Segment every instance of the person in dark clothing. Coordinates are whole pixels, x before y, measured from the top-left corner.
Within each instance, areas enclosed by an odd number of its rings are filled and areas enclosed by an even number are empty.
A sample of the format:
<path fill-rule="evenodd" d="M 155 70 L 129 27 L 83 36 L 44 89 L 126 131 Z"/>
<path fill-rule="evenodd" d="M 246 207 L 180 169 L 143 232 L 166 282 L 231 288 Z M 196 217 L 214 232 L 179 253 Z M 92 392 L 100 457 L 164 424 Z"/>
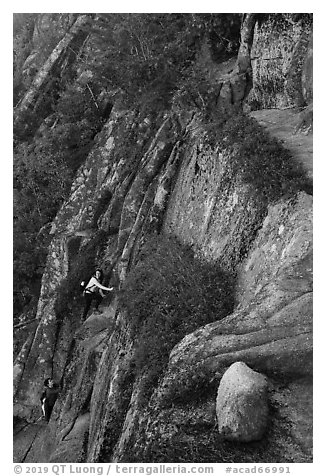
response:
<path fill-rule="evenodd" d="M 103 286 L 101 283 L 103 279 L 103 272 L 99 269 L 97 269 L 85 288 L 84 293 L 85 303 L 83 315 L 83 320 L 85 320 L 88 312 L 91 306 L 92 301 L 95 300 L 95 312 L 100 313 L 98 308 L 104 296 L 103 290 L 107 291 L 111 291 L 113 290 L 112 286 L 111 288 Z"/>
<path fill-rule="evenodd" d="M 49 378 L 47 378 L 44 382 L 44 386 L 45 388 L 41 396 L 40 401 L 41 399 L 42 410 L 43 416 L 46 421 L 49 422 L 54 405 L 58 396 L 59 390 L 57 386 L 58 385 L 55 385 L 53 380 Z"/>

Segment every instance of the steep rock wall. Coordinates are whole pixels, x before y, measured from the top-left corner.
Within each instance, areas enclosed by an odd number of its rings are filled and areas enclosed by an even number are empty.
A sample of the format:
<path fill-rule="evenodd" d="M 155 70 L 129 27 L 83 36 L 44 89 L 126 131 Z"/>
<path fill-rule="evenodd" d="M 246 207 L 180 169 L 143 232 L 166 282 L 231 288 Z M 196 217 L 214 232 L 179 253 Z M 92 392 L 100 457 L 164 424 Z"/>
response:
<path fill-rule="evenodd" d="M 282 109 L 290 107 L 303 107 L 310 103 L 310 99 L 307 103 L 307 97 L 303 90 L 303 85 L 307 80 L 302 81 L 302 72 L 308 65 L 304 66 L 306 59 L 311 33 L 311 24 L 290 14 L 280 14 L 278 19 L 275 15 L 267 21 L 257 22 L 255 29 L 254 39 L 251 51 L 251 59 L 253 75 L 253 87 L 247 99 L 252 109 L 266 109 L 273 108 Z M 310 77 L 310 73 L 304 77 Z"/>
<path fill-rule="evenodd" d="M 76 319 L 68 319 L 67 315 L 60 317 L 55 309 L 58 289 L 69 273 L 69 248 L 67 244 L 72 237 L 82 237 L 81 248 L 95 240 L 95 248 L 98 253 L 98 239 L 110 233 L 110 228 L 98 228 L 98 224 L 93 222 L 99 205 L 108 215 L 111 209 L 109 205 L 116 202 L 110 198 L 117 191 L 116 195 L 121 201 L 119 214 L 115 209 L 115 219 L 120 223 L 120 217 L 128 217 L 129 203 L 124 208 L 124 199 L 130 185 L 130 179 L 134 176 L 142 156 L 136 157 L 133 168 L 124 167 L 125 159 L 116 153 L 116 137 L 123 137 L 121 126 L 126 131 L 132 122 L 132 118 L 122 112 L 112 115 L 112 119 L 107 123 L 86 163 L 79 171 L 71 190 L 71 195 L 60 211 L 53 223 L 51 232 L 53 236 L 47 260 L 46 270 L 43 277 L 41 291 L 36 319 L 40 321 L 34 337 L 30 343 L 28 349 L 24 348 L 18 356 L 14 365 L 15 395 L 18 401 L 23 400 L 25 408 L 37 405 L 40 381 L 50 374 L 60 381 L 63 375 L 66 360 L 72 341 L 72 337 L 78 323 Z M 120 188 L 127 181 L 129 185 L 123 196 L 119 195 Z M 147 138 L 144 133 L 137 150 L 140 151 Z M 136 198 L 143 196 L 146 189 L 137 189 Z M 107 253 L 114 258 L 116 251 L 114 245 Z M 107 198 L 103 207 L 103 196 Z M 19 415 L 19 403 L 16 409 Z M 76 288 L 79 282 L 74 282 Z M 64 309 L 69 314 L 70 310 Z"/>
<path fill-rule="evenodd" d="M 232 271 L 245 255 L 266 211 L 265 206 L 257 192 L 249 185 L 243 182 L 240 177 L 236 175 L 230 180 L 232 159 L 232 151 L 209 147 L 205 134 L 196 132 L 189 147 L 185 153 L 185 159 L 182 164 L 174 190 L 171 196 L 168 209 L 165 216 L 164 225 L 165 232 L 172 233 L 184 242 L 194 246 L 196 250 L 208 260 L 217 261 L 227 270 Z"/>
<path fill-rule="evenodd" d="M 174 456 L 182 461 L 183 453 L 197 439 L 202 447 L 209 446 L 214 428 L 214 402 L 219 380 L 227 366 L 240 359 L 268 376 L 272 381 L 271 396 L 275 409 L 271 433 L 265 441 L 272 447 L 271 461 L 308 461 L 311 456 L 311 442 L 299 430 L 303 405 L 311 400 L 311 304 L 312 278 L 311 197 L 304 192 L 297 192 L 289 197 L 284 196 L 268 207 L 254 188 L 235 174 L 230 181 L 231 150 L 210 142 L 198 117 L 190 112 L 181 117 L 171 114 L 158 118 L 157 124 L 139 123 L 135 114 L 115 107 L 108 122 L 96 139 L 93 151 L 79 171 L 68 199 L 52 225 L 53 239 L 43 280 L 37 317 L 39 325 L 22 350 L 15 363 L 15 414 L 35 422 L 39 415 L 38 402 L 42 380 L 50 374 L 63 385 L 61 394 L 41 444 L 39 435 L 21 460 L 67 462 L 76 458 L 80 461 L 167 461 Z M 95 245 L 91 260 L 109 270 L 116 265 L 116 274 L 123 282 L 147 233 L 161 231 L 177 236 L 182 242 L 192 245 L 197 255 L 233 273 L 237 280 L 236 295 L 237 307 L 232 314 L 189 335 L 173 349 L 166 373 L 149 401 L 144 405 L 142 388 L 146 382 L 146 373 L 135 378 L 132 360 L 134 347 L 127 316 L 109 305 L 103 311 L 104 322 L 89 335 L 83 334 L 87 325 L 80 322 L 80 301 L 71 298 L 68 306 L 57 309 L 57 300 L 62 284 L 67 287 L 74 258 L 71 249 L 75 237 L 79 252 L 88 256 L 89 246 Z M 227 461 L 233 454 L 229 447 L 227 455 L 215 450 L 207 456 L 207 461 Z M 237 82 L 232 74 L 225 79 L 224 92 Z M 307 416 L 304 426 L 311 435 L 311 419 Z M 132 148 L 125 147 L 131 137 L 138 137 Z M 249 461 L 243 449 L 238 461 Z M 222 441 L 214 440 L 214 444 L 223 449 Z M 225 102 L 230 105 L 231 93 Z"/>
<path fill-rule="evenodd" d="M 114 461 L 168 461 L 168 457 L 179 458 L 178 449 L 182 452 L 196 434 L 197 444 L 208 445 L 201 430 L 206 425 L 211 435 L 214 427 L 214 393 L 211 388 L 217 388 L 218 382 L 227 368 L 236 361 L 244 361 L 252 368 L 265 374 L 270 380 L 270 398 L 276 408 L 267 442 L 272 447 L 272 459 L 309 461 L 312 451 L 311 440 L 300 432 L 302 422 L 299 409 L 305 404 L 305 428 L 310 436 L 312 431 L 312 275 L 311 198 L 302 192 L 293 200 L 282 201 L 270 209 L 247 257 L 242 264 L 238 282 L 238 295 L 239 303 L 234 313 L 219 322 L 210 324 L 185 337 L 171 352 L 168 369 L 160 385 L 152 397 L 149 405 L 144 409 L 138 394 L 139 385 L 135 386 L 122 434 L 113 453 L 109 458 Z M 297 403 L 279 407 L 278 403 L 291 394 L 295 387 Z M 223 461 L 224 455 L 216 451 L 217 461 Z M 283 437 L 275 437 L 280 428 Z M 249 456 L 244 454 L 244 461 L 251 461 Z M 166 460 L 160 453 L 163 447 Z M 221 445 L 221 441 L 217 439 L 214 444 Z M 228 456 L 232 458 L 232 447 Z M 286 424 L 290 421 L 290 430 Z"/>

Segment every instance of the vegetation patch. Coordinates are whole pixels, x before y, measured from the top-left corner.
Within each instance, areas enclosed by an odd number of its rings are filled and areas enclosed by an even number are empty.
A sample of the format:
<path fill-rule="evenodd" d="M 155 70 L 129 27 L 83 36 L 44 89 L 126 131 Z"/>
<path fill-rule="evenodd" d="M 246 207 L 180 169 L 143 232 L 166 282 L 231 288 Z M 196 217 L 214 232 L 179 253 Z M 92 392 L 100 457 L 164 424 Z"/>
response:
<path fill-rule="evenodd" d="M 125 456 L 124 462 L 162 463 L 276 463 L 311 462 L 312 458 L 296 443 L 291 434 L 291 426 L 287 419 L 280 416 L 278 409 L 274 404 L 270 406 L 270 421 L 268 429 L 261 440 L 246 443 L 227 441 L 219 434 L 217 422 L 214 416 L 215 410 L 215 399 L 209 399 L 202 407 L 203 411 L 196 405 L 184 405 L 180 407 L 176 407 L 162 413 L 149 430 L 153 429 L 152 437 L 150 442 L 145 438 L 141 445 L 135 445 Z M 173 426 L 168 422 L 174 422 Z"/>
<path fill-rule="evenodd" d="M 311 186 L 302 167 L 293 158 L 288 150 L 283 147 L 279 140 L 271 136 L 253 119 L 242 113 L 220 121 L 214 120 L 206 127 L 210 143 L 232 151 L 229 165 L 230 177 L 240 176 L 242 180 L 252 186 L 255 191 L 260 195 L 264 203 L 269 204 L 275 202 L 285 195 L 293 195 L 300 190 L 304 190 L 311 194 Z"/>
<path fill-rule="evenodd" d="M 138 262 L 129 275 L 119 295 L 119 301 L 121 306 L 126 309 L 130 320 L 131 335 L 135 343 L 134 363 L 136 375 L 146 374 L 147 378 L 143 381 L 144 389 L 144 395 L 148 398 L 167 364 L 171 350 L 183 337 L 201 326 L 224 317 L 232 311 L 234 303 L 231 278 L 227 275 L 215 264 L 207 264 L 196 259 L 193 252 L 190 248 L 180 244 L 172 237 L 157 236 L 148 240 L 141 253 Z"/>

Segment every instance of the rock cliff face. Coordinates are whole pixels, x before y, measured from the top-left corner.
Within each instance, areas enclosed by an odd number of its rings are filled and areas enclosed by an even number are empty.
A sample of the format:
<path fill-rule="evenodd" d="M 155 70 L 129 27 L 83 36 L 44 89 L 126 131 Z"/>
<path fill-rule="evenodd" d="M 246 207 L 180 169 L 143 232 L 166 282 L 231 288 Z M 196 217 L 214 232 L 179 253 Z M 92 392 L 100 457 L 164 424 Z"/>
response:
<path fill-rule="evenodd" d="M 125 110 L 117 103 L 104 127 L 94 140 L 94 146 L 85 163 L 78 171 L 69 197 L 52 223 L 52 237 L 37 310 L 37 322 L 14 362 L 14 415 L 30 422 L 27 427 L 17 427 L 15 439 L 15 460 L 27 462 L 165 462 L 177 461 L 236 462 L 310 462 L 312 457 L 312 231 L 311 154 L 300 160 L 296 150 L 289 148 L 288 160 L 300 167 L 301 179 L 292 186 L 291 177 L 279 185 L 279 194 L 269 196 L 264 184 L 257 186 L 235 165 L 239 154 L 244 154 L 239 140 L 230 144 L 227 130 L 219 141 L 196 112 L 184 109 L 163 114 L 155 120 L 140 118 L 133 111 Z M 133 358 L 135 342 L 128 314 L 119 305 L 119 296 L 103 306 L 102 314 L 81 322 L 82 302 L 74 291 L 83 277 L 75 273 L 74 265 L 80 257 L 114 272 L 113 283 L 122 285 L 135 265 L 148 235 L 172 235 L 185 245 L 190 245 L 197 258 L 218 266 L 232 277 L 234 284 L 234 310 L 222 319 L 208 324 L 185 336 L 171 351 L 166 368 L 146 400 L 143 390 L 147 380 L 146 371 L 135 374 Z M 216 104 L 219 112 L 226 107 L 231 113 L 242 106 L 250 87 L 252 65 L 253 89 L 245 103 L 260 102 L 260 108 L 306 106 L 311 103 L 311 49 L 308 45 L 309 28 L 299 20 L 292 25 L 295 35 L 284 29 L 285 41 L 266 23 L 250 36 L 252 18 L 248 15 L 243 24 L 242 45 L 231 73 L 221 76 Z M 267 434 L 251 447 L 228 443 L 216 432 L 215 403 L 219 382 L 230 365 L 240 361 L 267 377 L 269 384 L 270 423 Z M 39 423 L 39 397 L 43 380 L 50 375 L 62 385 L 49 425 Z M 280 52 L 286 56 L 272 78 L 263 61 L 275 62 Z M 282 88 L 268 89 L 265 84 L 266 77 L 282 83 Z"/>
<path fill-rule="evenodd" d="M 302 81 L 302 72 L 308 59 L 309 42 L 312 42 L 311 30 L 309 25 L 305 24 L 302 18 L 296 18 L 291 15 L 284 15 L 281 19 L 276 16 L 271 17 L 267 22 L 256 22 L 254 40 L 251 53 L 254 86 L 248 98 L 248 102 L 252 102 L 261 109 L 275 108 L 279 109 L 296 106 L 301 107 L 307 105 L 307 100 L 305 80 L 309 77 L 305 75 Z"/>

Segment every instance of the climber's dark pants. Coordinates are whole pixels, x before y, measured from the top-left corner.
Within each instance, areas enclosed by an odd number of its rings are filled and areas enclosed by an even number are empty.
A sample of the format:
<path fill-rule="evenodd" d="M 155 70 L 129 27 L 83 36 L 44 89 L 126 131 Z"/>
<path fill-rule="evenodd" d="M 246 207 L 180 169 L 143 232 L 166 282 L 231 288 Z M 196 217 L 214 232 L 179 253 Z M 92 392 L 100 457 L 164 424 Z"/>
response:
<path fill-rule="evenodd" d="M 44 414 L 44 416 L 46 421 L 49 422 L 54 405 L 50 405 L 47 399 L 46 398 L 43 404 Z"/>
<path fill-rule="evenodd" d="M 103 298 L 102 297 L 99 293 L 91 293 L 85 292 L 84 295 L 85 303 L 83 315 L 83 320 L 86 319 L 87 315 L 88 312 L 91 306 L 92 300 L 95 300 L 95 309 L 97 310 Z"/>

